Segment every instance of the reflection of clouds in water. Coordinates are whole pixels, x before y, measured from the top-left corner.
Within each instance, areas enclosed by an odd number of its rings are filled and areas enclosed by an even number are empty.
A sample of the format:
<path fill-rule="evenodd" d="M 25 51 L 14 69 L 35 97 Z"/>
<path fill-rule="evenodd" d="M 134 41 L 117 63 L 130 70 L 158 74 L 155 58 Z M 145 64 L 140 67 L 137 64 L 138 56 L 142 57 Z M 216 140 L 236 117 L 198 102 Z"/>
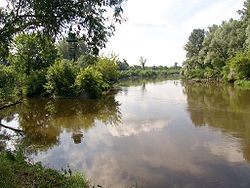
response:
<path fill-rule="evenodd" d="M 214 131 L 205 126 L 198 128 L 193 125 L 192 122 L 184 112 L 182 105 L 176 105 L 176 103 L 186 102 L 186 96 L 181 92 L 182 88 L 175 85 L 171 84 L 146 85 L 147 88 L 142 97 L 140 88 L 136 87 L 128 88 L 128 92 L 127 96 L 121 93 L 116 97 L 121 104 L 122 122 L 117 126 L 105 125 L 99 120 L 94 121 L 95 126 L 89 129 L 83 133 L 83 140 L 81 144 L 74 145 L 71 138 L 71 134 L 65 132 L 60 138 L 61 142 L 60 148 L 53 151 L 49 151 L 46 155 L 50 155 L 54 161 L 64 161 L 59 163 L 59 168 L 63 165 L 69 164 L 72 168 L 81 170 L 86 173 L 87 177 L 92 179 L 95 184 L 99 184 L 105 187 L 123 187 L 137 182 L 144 187 L 209 187 L 208 179 L 213 183 L 215 179 L 223 182 L 222 187 L 238 187 L 234 185 L 238 183 L 247 183 L 250 172 L 249 167 L 243 158 L 241 153 L 236 149 L 240 148 L 240 140 L 226 136 L 219 131 Z"/>
<path fill-rule="evenodd" d="M 217 155 L 222 157 L 226 159 L 230 162 L 244 162 L 245 160 L 243 156 L 242 151 L 240 151 L 241 146 L 240 143 L 239 139 L 228 136 L 227 139 L 215 140 L 214 142 L 210 142 L 208 145 L 209 148 L 214 155 Z"/>
<path fill-rule="evenodd" d="M 122 124 L 116 127 L 108 126 L 108 129 L 112 136 L 129 136 L 138 134 L 144 132 L 150 132 L 150 131 L 162 129 L 164 127 L 168 124 L 168 118 L 164 119 L 156 117 L 136 117 L 136 115 L 132 114 L 126 114 L 126 117 L 123 117 L 122 122 Z"/>

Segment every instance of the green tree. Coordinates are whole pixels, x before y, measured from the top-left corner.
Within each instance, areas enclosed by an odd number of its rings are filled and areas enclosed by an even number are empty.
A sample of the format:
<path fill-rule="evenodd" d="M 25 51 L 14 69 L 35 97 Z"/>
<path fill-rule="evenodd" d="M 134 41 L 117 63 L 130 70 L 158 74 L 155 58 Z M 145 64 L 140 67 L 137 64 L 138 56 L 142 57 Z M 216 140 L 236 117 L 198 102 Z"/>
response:
<path fill-rule="evenodd" d="M 96 63 L 98 58 L 95 56 L 93 56 L 88 54 L 86 55 L 82 55 L 78 58 L 77 62 L 76 62 L 79 67 L 84 69 L 88 67 L 89 66 L 94 66 Z"/>
<path fill-rule="evenodd" d="M 68 29 L 71 25 L 75 26 L 78 31 L 81 31 L 81 38 L 85 40 L 90 49 L 93 54 L 97 54 L 100 48 L 104 47 L 108 36 L 112 35 L 115 29 L 114 23 L 121 23 L 123 10 L 122 7 L 123 0 L 101 0 L 97 1 L 89 0 L 84 1 L 80 0 L 64 0 L 60 1 L 42 0 L 7 0 L 8 6 L 0 8 L 0 18 L 1 22 L 0 27 L 0 44 L 3 44 L 5 48 L 7 48 L 15 35 L 20 32 L 34 30 L 38 30 L 49 35 L 54 37 Z M 107 10 L 111 13 L 106 14 Z M 3 60 L 5 57 L 1 57 Z M 110 15 L 112 15 L 110 20 Z"/>
<path fill-rule="evenodd" d="M 126 59 L 123 59 L 123 61 L 118 61 L 117 66 L 118 64 L 118 70 L 121 71 L 128 70 L 129 68 L 129 64 L 128 64 Z"/>
<path fill-rule="evenodd" d="M 13 54 L 9 58 L 10 63 L 14 66 L 17 73 L 16 75 L 19 83 L 18 84 L 23 93 L 27 95 L 36 95 L 45 92 L 43 86 L 46 82 L 46 73 L 49 66 L 52 65 L 57 57 L 57 51 L 53 42 L 52 38 L 46 35 L 42 34 L 38 32 L 39 33 L 22 34 L 18 35 L 14 40 L 12 47 Z"/>
<path fill-rule="evenodd" d="M 204 29 L 194 29 L 188 39 L 188 41 L 186 45 L 184 47 L 185 51 L 186 49 L 187 55 L 186 53 L 187 58 L 190 58 L 194 56 L 197 56 L 202 48 L 202 44 L 205 37 L 205 33 Z"/>
<path fill-rule="evenodd" d="M 6 96 L 9 96 L 15 94 L 16 75 L 16 73 L 12 66 L 10 66 L 0 65 L 0 102 L 2 102 Z"/>
<path fill-rule="evenodd" d="M 57 50 L 58 48 L 58 54 L 62 56 L 62 58 L 66 59 L 71 60 L 70 58 L 69 51 L 70 46 L 68 42 L 67 43 L 67 38 L 65 38 L 61 39 L 56 45 Z M 81 40 L 79 41 L 75 44 L 73 45 L 76 45 L 75 52 L 76 50 L 75 54 L 75 58 L 77 59 L 81 56 L 83 55 L 87 55 L 89 52 L 86 44 L 84 40 Z"/>
<path fill-rule="evenodd" d="M 43 69 L 48 67 L 53 64 L 55 60 L 58 56 L 57 55 L 57 51 L 53 42 L 52 38 L 46 35 L 44 35 L 40 33 L 31 33 L 29 34 L 21 34 L 16 37 L 15 36 L 14 42 L 12 46 L 14 52 L 12 58 L 13 63 L 17 69 L 17 71 L 29 75 L 31 71 Z"/>
<path fill-rule="evenodd" d="M 202 29 L 194 29 L 188 39 L 188 41 L 184 48 L 185 49 L 187 53 L 186 54 L 187 60 L 183 62 L 183 66 L 185 70 L 184 73 L 187 77 L 195 77 L 195 75 L 197 75 L 201 76 L 202 72 L 203 64 L 199 56 L 199 54 L 203 46 L 202 46 L 204 38 L 205 38 L 205 31 Z"/>
<path fill-rule="evenodd" d="M 227 60 L 228 68 L 225 67 L 224 71 L 225 71 L 224 76 L 229 80 L 234 80 L 238 79 L 239 80 L 246 79 L 250 78 L 250 51 L 249 51 L 245 53 L 239 51 L 235 57 L 231 57 Z"/>

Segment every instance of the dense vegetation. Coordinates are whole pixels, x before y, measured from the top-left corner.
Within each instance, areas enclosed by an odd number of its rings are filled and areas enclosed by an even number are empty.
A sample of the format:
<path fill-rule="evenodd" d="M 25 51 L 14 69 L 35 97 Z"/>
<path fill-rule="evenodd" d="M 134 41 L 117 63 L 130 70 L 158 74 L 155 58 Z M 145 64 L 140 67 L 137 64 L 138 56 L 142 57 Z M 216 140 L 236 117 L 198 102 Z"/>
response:
<path fill-rule="evenodd" d="M 219 80 L 223 80 L 233 82 L 237 80 L 248 80 L 250 77 L 250 7 L 250 1 L 246 0 L 244 3 L 244 7 L 242 11 L 238 11 L 241 16 L 241 20 L 235 20 L 231 19 L 227 22 L 223 21 L 221 25 L 213 25 L 209 27 L 207 32 L 203 29 L 194 29 L 191 34 L 187 43 L 184 48 L 187 52 L 186 55 L 187 59 L 183 63 L 183 74 L 186 78 L 191 79 L 195 79 L 193 78 L 212 80 L 216 79 Z M 237 83 L 240 84 L 244 83 L 238 81 Z M 250 83 L 246 81 L 245 84 Z"/>
<path fill-rule="evenodd" d="M 72 187 L 85 188 L 90 187 L 90 182 L 85 178 L 84 174 L 80 173 L 81 172 L 76 172 L 72 174 L 71 170 L 64 170 L 64 173 L 60 173 L 55 170 L 43 167 L 40 162 L 33 164 L 24 160 L 26 159 L 20 149 L 19 151 L 14 153 L 6 151 L 0 153 L 0 187 L 41 187 Z"/>
<path fill-rule="evenodd" d="M 50 36 L 49 37 L 40 32 L 31 32 L 17 35 L 12 42 L 9 55 L 6 62 L 0 65 L 0 85 L 1 83 L 0 91 L 2 95 L 16 95 L 20 94 L 28 96 L 40 95 L 45 96 L 64 96 L 68 97 L 83 96 L 98 97 L 104 92 L 108 91 L 119 78 L 138 77 L 151 77 L 159 75 L 179 74 L 180 67 L 177 66 L 177 63 L 171 68 L 161 66 L 157 67 L 135 66 L 129 66 L 126 60 L 120 61 L 116 55 L 112 54 L 105 56 L 94 56 L 86 53 L 87 46 L 83 41 L 79 41 L 79 45 L 75 49 L 76 62 L 70 58 L 68 50 L 70 47 L 65 38 L 55 44 Z"/>
<path fill-rule="evenodd" d="M 149 78 L 163 76 L 163 77 L 174 76 L 179 76 L 179 75 L 181 68 L 181 67 L 177 65 L 177 63 L 173 64 L 175 65 L 170 67 L 164 66 L 152 66 L 150 67 L 145 65 L 146 62 L 141 63 L 141 66 L 137 65 L 130 66 L 128 65 L 126 60 L 124 60 L 118 62 L 119 77 L 120 79 L 129 78 L 138 78 L 136 77 L 145 78 Z"/>

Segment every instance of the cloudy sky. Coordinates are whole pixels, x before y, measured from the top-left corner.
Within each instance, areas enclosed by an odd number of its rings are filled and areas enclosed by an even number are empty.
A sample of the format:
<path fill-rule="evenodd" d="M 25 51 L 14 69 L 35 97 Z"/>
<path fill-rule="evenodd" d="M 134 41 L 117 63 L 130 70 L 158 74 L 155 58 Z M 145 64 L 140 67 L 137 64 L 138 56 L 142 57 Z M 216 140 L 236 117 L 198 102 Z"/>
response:
<path fill-rule="evenodd" d="M 183 48 L 187 41 L 189 36 L 193 29 L 200 28 L 205 29 L 213 24 L 220 24 L 224 20 L 229 20 L 230 18 L 239 19 L 239 14 L 235 11 L 242 9 L 244 0 L 127 0 L 124 5 L 124 14 L 127 19 L 127 21 L 118 26 L 114 36 L 110 38 L 106 49 L 102 50 L 105 53 L 113 52 L 120 55 L 120 59 L 127 58 L 129 65 L 139 64 L 139 59 L 141 56 L 147 58 L 146 66 L 161 65 L 172 66 L 176 61 L 180 66 L 185 57 L 185 52 Z M 5 0 L 0 0 L 0 6 L 4 6 Z"/>
<path fill-rule="evenodd" d="M 109 41 L 107 48 L 103 51 L 106 53 L 112 51 L 120 55 L 120 58 L 127 58 L 129 65 L 138 64 L 140 56 L 147 58 L 146 66 L 157 65 L 162 65 L 171 66 L 176 62 L 178 62 L 180 66 L 185 57 L 185 52 L 183 48 L 187 41 L 189 36 L 193 29 L 199 28 L 203 28 L 205 29 L 213 24 L 220 24 L 224 20 L 229 20 L 230 18 L 239 19 L 238 13 L 236 11 L 243 8 L 243 4 L 244 0 L 128 0 L 124 6 L 124 13 L 128 20 L 117 27 L 115 34 Z"/>

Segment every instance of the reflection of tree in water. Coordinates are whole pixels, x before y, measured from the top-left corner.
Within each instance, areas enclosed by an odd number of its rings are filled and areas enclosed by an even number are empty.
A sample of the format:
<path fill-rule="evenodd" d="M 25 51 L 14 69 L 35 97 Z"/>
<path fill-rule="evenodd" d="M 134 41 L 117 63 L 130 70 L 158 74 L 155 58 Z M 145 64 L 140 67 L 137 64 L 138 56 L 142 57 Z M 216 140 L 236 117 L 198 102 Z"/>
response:
<path fill-rule="evenodd" d="M 246 90 L 242 90 L 238 89 L 228 86 L 206 86 L 184 83 L 182 83 L 184 87 L 184 92 L 187 96 L 187 100 L 188 106 L 187 111 L 190 113 L 191 119 L 196 126 L 202 126 L 207 125 L 215 128 L 219 128 L 222 132 L 231 134 L 233 136 L 242 140 L 242 149 L 245 158 L 250 162 L 250 100 L 250 92 Z"/>
<path fill-rule="evenodd" d="M 168 79 L 164 77 L 155 77 L 153 78 L 140 78 L 126 79 L 120 82 L 119 85 L 122 86 L 142 86 L 142 90 L 144 86 L 145 89 L 145 85 L 151 83 L 158 83 L 162 81 L 166 81 Z"/>
<path fill-rule="evenodd" d="M 72 132 L 72 138 L 75 143 L 81 143 L 84 134 L 83 132 L 94 126 L 97 120 L 98 120 L 107 125 L 118 125 L 121 118 L 121 114 L 119 110 L 120 105 L 114 98 L 114 96 L 109 96 L 94 100 L 90 99 L 57 99 L 35 98 L 28 99 L 22 104 L 16 106 L 10 109 L 12 113 L 1 115 L 6 119 L 13 116 L 13 114 L 18 114 L 18 118 L 19 126 L 25 131 L 23 137 L 21 137 L 19 141 L 22 146 L 33 146 L 40 150 L 45 151 L 55 145 L 59 144 L 59 136 L 63 131 Z"/>

